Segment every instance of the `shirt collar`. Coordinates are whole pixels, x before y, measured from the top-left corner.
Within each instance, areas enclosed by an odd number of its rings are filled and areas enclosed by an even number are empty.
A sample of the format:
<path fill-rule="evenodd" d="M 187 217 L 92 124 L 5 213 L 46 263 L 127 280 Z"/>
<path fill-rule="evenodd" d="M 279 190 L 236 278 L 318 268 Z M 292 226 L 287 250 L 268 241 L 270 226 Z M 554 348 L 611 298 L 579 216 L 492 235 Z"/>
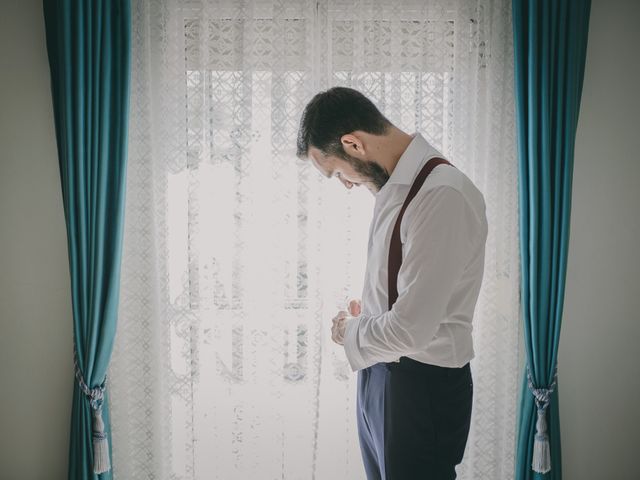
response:
<path fill-rule="evenodd" d="M 413 182 L 423 162 L 422 161 L 430 150 L 434 149 L 418 131 L 411 135 L 413 136 L 411 141 L 399 159 L 389 178 L 379 193 L 389 184 L 398 184 L 411 185 Z"/>

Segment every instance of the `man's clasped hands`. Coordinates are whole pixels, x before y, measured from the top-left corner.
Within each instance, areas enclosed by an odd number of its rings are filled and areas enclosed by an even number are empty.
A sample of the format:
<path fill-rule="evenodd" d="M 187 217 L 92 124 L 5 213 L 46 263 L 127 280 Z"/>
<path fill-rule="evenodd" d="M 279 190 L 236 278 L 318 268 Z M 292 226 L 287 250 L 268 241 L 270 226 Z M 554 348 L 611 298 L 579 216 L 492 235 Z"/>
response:
<path fill-rule="evenodd" d="M 343 345 L 346 326 L 346 324 L 351 317 L 360 315 L 361 311 L 361 300 L 354 299 L 348 302 L 348 311 L 341 310 L 332 320 L 332 326 L 331 330 L 332 334 L 332 340 L 339 345 Z"/>

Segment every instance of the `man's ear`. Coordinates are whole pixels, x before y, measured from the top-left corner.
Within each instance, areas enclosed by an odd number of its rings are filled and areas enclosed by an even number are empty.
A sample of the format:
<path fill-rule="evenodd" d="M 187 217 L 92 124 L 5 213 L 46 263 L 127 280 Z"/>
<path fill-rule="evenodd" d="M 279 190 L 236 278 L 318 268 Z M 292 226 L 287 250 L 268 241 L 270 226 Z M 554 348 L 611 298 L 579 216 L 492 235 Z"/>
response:
<path fill-rule="evenodd" d="M 342 135 L 341 140 L 342 146 L 346 153 L 352 156 L 360 158 L 364 158 L 364 145 L 361 139 L 356 135 L 352 133 Z"/>

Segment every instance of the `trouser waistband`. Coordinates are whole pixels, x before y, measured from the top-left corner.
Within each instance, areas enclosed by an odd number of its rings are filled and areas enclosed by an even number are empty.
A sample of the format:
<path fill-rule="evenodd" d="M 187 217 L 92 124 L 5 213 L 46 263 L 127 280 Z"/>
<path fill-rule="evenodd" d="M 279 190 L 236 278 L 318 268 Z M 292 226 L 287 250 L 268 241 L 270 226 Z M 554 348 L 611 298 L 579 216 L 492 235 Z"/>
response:
<path fill-rule="evenodd" d="M 461 371 L 470 369 L 470 362 L 461 367 L 446 367 L 434 365 L 418 361 L 408 357 L 403 356 L 399 358 L 399 362 L 382 362 L 376 365 L 379 365 L 390 370 L 397 369 L 414 371 L 418 373 L 443 377 L 447 377 L 453 374 L 459 374 Z"/>

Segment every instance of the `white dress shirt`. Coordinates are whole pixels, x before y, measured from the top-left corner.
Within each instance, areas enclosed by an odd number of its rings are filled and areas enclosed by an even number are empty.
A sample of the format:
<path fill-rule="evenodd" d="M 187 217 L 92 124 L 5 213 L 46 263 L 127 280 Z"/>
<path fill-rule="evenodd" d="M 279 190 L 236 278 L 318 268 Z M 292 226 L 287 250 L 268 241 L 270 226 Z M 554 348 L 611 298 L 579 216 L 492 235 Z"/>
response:
<path fill-rule="evenodd" d="M 447 367 L 462 367 L 474 357 L 472 338 L 472 320 L 483 276 L 486 238 L 488 230 L 483 195 L 465 174 L 453 166 L 442 164 L 435 167 L 405 211 L 400 232 L 403 259 L 397 282 L 398 297 L 392 308 L 388 311 L 388 256 L 392 230 L 402 205 L 416 176 L 427 161 L 433 157 L 445 158 L 419 133 L 415 133 L 411 142 L 403 153 L 386 184 L 376 195 L 374 212 L 370 227 L 366 270 L 363 289 L 361 314 L 347 321 L 343 340 L 345 352 L 353 372 L 380 362 L 393 362 L 403 355 L 424 363 Z"/>

